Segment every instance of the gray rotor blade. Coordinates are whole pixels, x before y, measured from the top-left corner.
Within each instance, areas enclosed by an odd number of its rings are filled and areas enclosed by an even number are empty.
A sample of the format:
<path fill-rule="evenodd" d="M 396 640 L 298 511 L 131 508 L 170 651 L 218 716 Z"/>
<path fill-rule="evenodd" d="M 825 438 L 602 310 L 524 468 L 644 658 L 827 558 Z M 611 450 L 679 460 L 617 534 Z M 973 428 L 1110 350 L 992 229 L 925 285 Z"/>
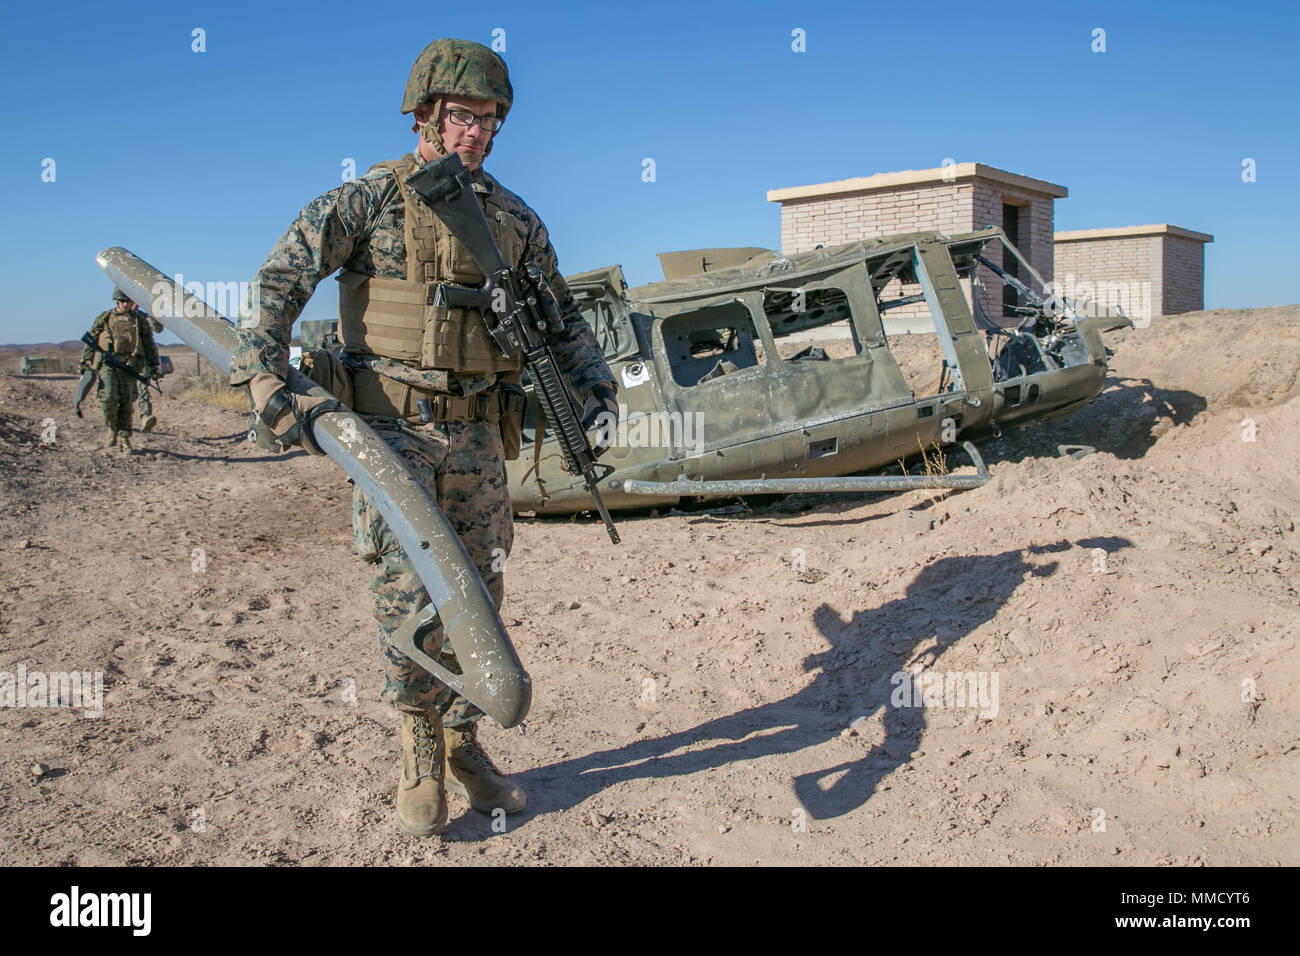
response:
<path fill-rule="evenodd" d="M 463 545 L 448 520 L 395 451 L 355 413 L 346 409 L 321 415 L 315 419 L 312 432 L 319 446 L 357 485 L 390 525 L 420 578 L 459 662 L 462 674 L 452 674 L 422 653 L 418 662 L 506 728 L 523 721 L 531 702 L 531 685 L 490 595 Z M 112 281 L 137 303 L 150 303 L 149 313 L 217 368 L 228 372 L 238 340 L 235 328 L 228 319 L 176 285 L 173 280 L 123 248 L 111 247 L 98 254 L 97 261 Z M 291 366 L 286 379 L 292 393 L 327 398 L 331 395 Z M 417 623 L 427 631 L 428 607 L 415 612 L 402 633 L 407 645 Z"/>

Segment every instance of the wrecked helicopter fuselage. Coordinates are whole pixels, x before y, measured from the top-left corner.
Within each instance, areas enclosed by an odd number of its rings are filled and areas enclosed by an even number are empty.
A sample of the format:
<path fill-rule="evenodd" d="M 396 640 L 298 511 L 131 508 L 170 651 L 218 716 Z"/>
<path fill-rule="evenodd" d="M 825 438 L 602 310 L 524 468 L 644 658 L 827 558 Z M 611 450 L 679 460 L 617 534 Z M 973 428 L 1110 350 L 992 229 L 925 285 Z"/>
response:
<path fill-rule="evenodd" d="M 618 265 L 570 277 L 569 283 L 618 380 L 621 418 L 603 462 L 616 469 L 602 484 L 603 499 L 612 510 L 671 505 L 683 497 L 812 490 L 864 490 L 874 479 L 832 479 L 888 466 L 927 447 L 977 439 L 1001 428 L 1074 412 L 1100 394 L 1107 368 L 1101 332 L 1133 324 L 1121 314 L 1055 296 L 997 228 L 949 237 L 936 233 L 907 234 L 784 256 L 758 248 L 661 255 L 669 279 L 627 290 Z M 550 514 L 578 513 L 594 506 L 580 479 L 566 473 L 553 438 L 535 443 L 536 400 L 530 396 L 520 457 L 507 468 L 515 512 Z M 891 348 L 885 321 L 908 311 L 937 338 L 933 373 L 906 376 Z M 817 340 L 839 335 L 837 348 L 801 347 L 815 329 Z"/>

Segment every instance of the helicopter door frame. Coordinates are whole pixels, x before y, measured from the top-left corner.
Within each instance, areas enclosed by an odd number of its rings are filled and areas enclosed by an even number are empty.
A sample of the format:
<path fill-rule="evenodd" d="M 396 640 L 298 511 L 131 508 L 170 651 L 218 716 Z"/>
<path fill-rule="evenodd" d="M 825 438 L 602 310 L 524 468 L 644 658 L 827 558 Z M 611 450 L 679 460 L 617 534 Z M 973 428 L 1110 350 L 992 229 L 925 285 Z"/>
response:
<path fill-rule="evenodd" d="M 918 406 L 935 400 L 944 406 L 959 405 L 960 430 L 974 427 L 989 419 L 993 412 L 993 376 L 987 348 L 974 322 L 970 307 L 946 244 L 942 242 L 919 242 L 912 247 L 914 272 L 932 317 L 952 380 L 952 388 L 917 400 Z"/>

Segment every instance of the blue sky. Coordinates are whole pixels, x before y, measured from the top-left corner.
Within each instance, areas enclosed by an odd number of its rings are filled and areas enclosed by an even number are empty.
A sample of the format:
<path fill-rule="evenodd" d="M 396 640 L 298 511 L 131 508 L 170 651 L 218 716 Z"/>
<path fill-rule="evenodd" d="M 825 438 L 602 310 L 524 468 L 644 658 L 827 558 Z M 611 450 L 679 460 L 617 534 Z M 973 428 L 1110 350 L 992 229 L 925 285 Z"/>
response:
<path fill-rule="evenodd" d="M 0 168 L 6 229 L 0 230 L 0 260 L 8 265 L 9 306 L 0 317 L 0 344 L 75 339 L 109 303 L 110 285 L 93 261 L 101 247 L 123 245 L 165 272 L 204 282 L 248 281 L 303 204 L 339 183 L 348 158 L 360 170 L 409 151 L 415 141 L 399 105 L 409 66 L 426 42 L 446 34 L 490 43 L 501 29 L 517 100 L 486 167 L 544 217 L 566 273 L 619 262 L 633 285 L 660 279 L 657 251 L 721 245 L 779 246 L 779 206 L 765 201 L 768 189 L 937 165 L 946 157 L 981 162 L 1069 187 L 1070 197 L 1055 204 L 1057 230 L 1169 222 L 1216 236 L 1206 255 L 1206 307 L 1244 307 L 1300 302 L 1294 257 L 1300 212 L 1299 80 L 1294 66 L 1300 23 L 1297 3 L 1004 3 L 980 9 L 958 4 L 750 3 L 535 4 L 438 4 L 423 25 L 411 6 L 346 3 L 136 3 L 8 4 L 0 18 L 0 92 L 4 129 Z M 333 318 L 337 295 L 327 281 L 303 317 Z M 1242 160 L 1255 160 L 1256 182 L 1242 182 Z M 794 29 L 806 31 L 806 53 L 791 50 Z M 1105 29 L 1106 52 L 1092 52 L 1095 28 Z M 205 53 L 192 51 L 194 29 L 205 30 Z M 641 180 L 646 157 L 655 159 L 655 182 Z M 41 180 L 53 158 L 55 181 Z"/>

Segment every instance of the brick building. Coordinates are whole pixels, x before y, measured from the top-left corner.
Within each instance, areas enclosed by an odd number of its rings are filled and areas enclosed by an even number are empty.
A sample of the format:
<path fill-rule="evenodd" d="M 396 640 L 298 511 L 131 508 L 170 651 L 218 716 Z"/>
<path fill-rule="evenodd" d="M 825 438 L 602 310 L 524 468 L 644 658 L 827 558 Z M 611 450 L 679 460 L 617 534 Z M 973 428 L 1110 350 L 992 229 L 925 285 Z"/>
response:
<path fill-rule="evenodd" d="M 1091 297 L 1104 305 L 1120 304 L 1135 321 L 1149 320 L 1152 316 L 1200 310 L 1204 307 L 1204 247 L 1214 236 L 1167 224 L 1059 232 L 1055 233 L 1054 253 L 1057 288 L 1061 294 L 1074 298 Z"/>
<path fill-rule="evenodd" d="M 952 235 L 993 225 L 1003 228 L 1011 241 L 1047 282 L 1053 278 L 1054 200 L 1068 196 L 1067 188 L 978 163 L 964 163 L 923 170 L 907 170 L 814 185 L 770 190 L 767 199 L 781 204 L 781 250 L 787 254 L 853 241 L 908 232 L 937 231 Z M 980 301 L 988 315 L 1002 314 L 1002 293 L 999 285 L 986 283 Z M 927 314 L 923 303 L 889 312 L 892 320 Z M 917 289 L 897 286 L 882 293 L 887 298 L 913 294 Z M 1001 248 L 990 250 L 990 260 L 1001 266 Z"/>

